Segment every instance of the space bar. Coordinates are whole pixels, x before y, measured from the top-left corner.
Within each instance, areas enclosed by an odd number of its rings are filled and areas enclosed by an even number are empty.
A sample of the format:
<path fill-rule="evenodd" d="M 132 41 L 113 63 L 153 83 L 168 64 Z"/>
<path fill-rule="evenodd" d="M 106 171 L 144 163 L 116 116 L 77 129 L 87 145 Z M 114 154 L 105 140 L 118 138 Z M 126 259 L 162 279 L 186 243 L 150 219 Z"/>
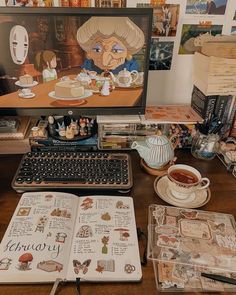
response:
<path fill-rule="evenodd" d="M 78 183 L 84 184 L 86 183 L 86 179 L 84 178 L 72 178 L 66 177 L 62 178 L 48 177 L 44 177 L 43 180 L 45 182 L 56 182 L 71 183 L 69 182 Z"/>

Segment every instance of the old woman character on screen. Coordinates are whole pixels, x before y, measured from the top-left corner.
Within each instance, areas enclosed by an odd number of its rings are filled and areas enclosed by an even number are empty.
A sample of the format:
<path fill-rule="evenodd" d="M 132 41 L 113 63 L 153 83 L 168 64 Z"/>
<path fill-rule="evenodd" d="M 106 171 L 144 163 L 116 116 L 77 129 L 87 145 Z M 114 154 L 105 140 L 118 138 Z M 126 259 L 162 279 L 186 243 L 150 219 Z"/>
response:
<path fill-rule="evenodd" d="M 132 55 L 138 53 L 144 45 L 144 33 L 138 26 L 127 17 L 92 17 L 80 27 L 77 32 L 77 40 L 82 49 L 86 51 L 87 55 L 82 67 L 84 69 L 90 71 L 96 71 L 99 75 L 103 72 L 112 71 L 115 75 L 125 68 L 129 71 L 135 70 L 139 70 L 139 65 Z"/>

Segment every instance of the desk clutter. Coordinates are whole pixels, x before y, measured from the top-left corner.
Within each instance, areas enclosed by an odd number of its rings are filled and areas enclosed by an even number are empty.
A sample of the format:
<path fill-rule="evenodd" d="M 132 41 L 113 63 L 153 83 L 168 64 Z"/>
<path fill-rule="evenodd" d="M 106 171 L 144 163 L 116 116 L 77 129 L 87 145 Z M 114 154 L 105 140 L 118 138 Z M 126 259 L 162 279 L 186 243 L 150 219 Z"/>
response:
<path fill-rule="evenodd" d="M 205 292 L 209 291 L 226 292 L 233 294 L 236 290 L 235 285 L 228 283 L 231 278 L 236 279 L 236 270 L 235 221 L 233 216 L 228 214 L 197 210 L 157 205 L 149 205 L 148 220 L 148 258 L 153 262 L 157 291 L 165 291 L 172 292 L 176 291 L 193 292 Z M 224 278 L 224 283 L 220 281 L 219 275 Z"/>
<path fill-rule="evenodd" d="M 29 137 L 30 146 L 33 151 L 64 151 L 93 150 L 97 150 L 97 127 L 96 118 L 82 116 L 74 118 L 68 117 L 64 117 L 54 118 L 53 116 L 49 116 L 46 120 L 39 120 L 37 124 L 31 130 Z"/>

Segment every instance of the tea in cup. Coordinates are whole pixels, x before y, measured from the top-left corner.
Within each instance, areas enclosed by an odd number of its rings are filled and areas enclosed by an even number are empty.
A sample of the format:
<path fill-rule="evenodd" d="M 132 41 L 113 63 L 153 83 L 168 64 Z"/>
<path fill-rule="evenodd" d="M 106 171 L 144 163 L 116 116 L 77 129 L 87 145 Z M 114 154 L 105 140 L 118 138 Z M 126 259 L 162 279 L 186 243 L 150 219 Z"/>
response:
<path fill-rule="evenodd" d="M 170 167 L 169 168 L 167 172 L 168 182 L 168 188 L 173 196 L 177 199 L 182 200 L 186 199 L 192 195 L 194 193 L 199 190 L 202 190 L 208 188 L 210 181 L 207 177 L 202 177 L 199 171 L 191 166 L 182 164 L 177 164 Z"/>

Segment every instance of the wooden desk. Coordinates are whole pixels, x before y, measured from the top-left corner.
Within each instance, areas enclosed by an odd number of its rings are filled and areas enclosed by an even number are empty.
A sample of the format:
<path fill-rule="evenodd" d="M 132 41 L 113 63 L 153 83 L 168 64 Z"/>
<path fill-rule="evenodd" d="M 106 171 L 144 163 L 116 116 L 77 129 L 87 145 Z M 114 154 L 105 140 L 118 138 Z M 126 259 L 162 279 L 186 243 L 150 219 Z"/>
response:
<path fill-rule="evenodd" d="M 192 165 L 201 171 L 202 175 L 210 178 L 211 182 L 211 187 L 212 197 L 208 204 L 201 208 L 203 210 L 216 211 L 233 214 L 236 217 L 236 179 L 229 173 L 228 173 L 223 165 L 217 158 L 211 161 L 199 161 L 194 158 L 187 151 L 177 151 L 178 163 L 183 163 Z M 139 164 L 139 156 L 135 151 L 130 152 L 132 157 L 134 185 L 131 195 L 133 196 L 134 200 L 137 227 L 147 231 L 147 226 L 148 206 L 153 203 L 167 205 L 155 193 L 153 189 L 153 183 L 156 176 L 150 176 L 141 170 Z M 2 155 L 0 158 L 0 212 L 0 240 L 1 240 L 7 227 L 11 217 L 19 200 L 19 196 L 11 187 L 11 182 L 21 157 L 20 155 Z M 157 293 L 154 279 L 154 275 L 151 261 L 147 266 L 142 268 L 143 274 L 143 279 L 141 283 L 123 283 L 90 284 L 86 283 L 81 285 L 81 295 L 89 295 L 93 294 L 100 295 L 106 295 L 110 294 L 115 295 L 147 294 L 151 295 Z M 43 295 L 49 295 L 52 285 L 48 284 L 44 285 L 39 285 L 8 285 L 0 286 L 0 294 L 9 295 L 24 295 L 28 294 Z M 59 289 L 57 295 L 76 295 L 75 285 L 72 283 L 68 283 Z M 189 292 L 185 294 L 199 294 Z M 174 293 L 179 295 L 184 293 Z"/>

